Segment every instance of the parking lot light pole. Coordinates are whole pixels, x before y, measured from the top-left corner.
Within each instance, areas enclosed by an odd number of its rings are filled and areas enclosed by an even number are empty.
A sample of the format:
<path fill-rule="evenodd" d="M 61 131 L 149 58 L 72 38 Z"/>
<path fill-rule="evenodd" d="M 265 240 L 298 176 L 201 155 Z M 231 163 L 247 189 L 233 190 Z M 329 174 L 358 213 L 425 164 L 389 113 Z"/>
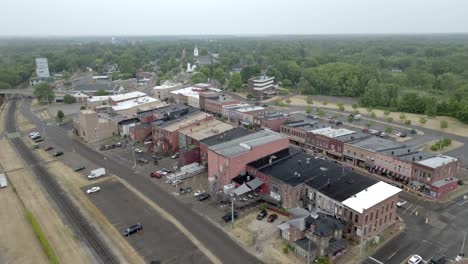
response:
<path fill-rule="evenodd" d="M 132 152 L 133 158 L 134 163 L 133 168 L 136 168 L 136 163 L 135 152 L 135 148 L 132 148 Z"/>
<path fill-rule="evenodd" d="M 231 194 L 231 224 L 233 229 L 234 227 L 234 202 L 235 198 L 234 200 L 234 196 L 235 195 Z"/>

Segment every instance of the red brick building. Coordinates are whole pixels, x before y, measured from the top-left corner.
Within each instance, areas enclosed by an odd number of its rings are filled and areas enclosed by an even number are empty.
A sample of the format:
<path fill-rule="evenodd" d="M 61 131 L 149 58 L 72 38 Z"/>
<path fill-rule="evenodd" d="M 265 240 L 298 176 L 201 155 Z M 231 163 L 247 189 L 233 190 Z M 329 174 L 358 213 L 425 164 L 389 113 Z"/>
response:
<path fill-rule="evenodd" d="M 240 100 L 236 100 L 231 97 L 227 95 L 217 95 L 215 96 L 209 96 L 211 97 L 206 96 L 204 104 L 203 110 L 209 113 L 213 114 L 217 116 L 221 116 L 222 114 L 223 106 L 240 104 Z M 200 107 L 202 104 L 202 96 L 200 93 Z"/>
<path fill-rule="evenodd" d="M 280 132 L 281 125 L 292 120 L 291 116 L 290 115 L 281 113 L 274 112 L 272 113 L 267 113 L 263 115 L 257 115 L 253 117 L 254 123 L 255 126 L 269 129 L 276 132 Z"/>
<path fill-rule="evenodd" d="M 236 177 L 242 172 L 246 172 L 246 166 L 248 163 L 271 154 L 288 147 L 288 141 L 287 137 L 275 132 L 264 130 L 226 142 L 208 147 L 208 173 L 209 181 L 219 189 L 225 185 L 230 184 L 232 179 Z"/>
<path fill-rule="evenodd" d="M 213 116 L 209 114 L 200 112 L 194 112 L 168 121 L 160 120 L 152 123 L 152 133 L 154 148 L 155 152 L 172 153 L 179 151 L 179 143 L 178 141 L 179 137 L 179 130 L 185 128 L 198 125 L 202 123 L 213 119 Z"/>

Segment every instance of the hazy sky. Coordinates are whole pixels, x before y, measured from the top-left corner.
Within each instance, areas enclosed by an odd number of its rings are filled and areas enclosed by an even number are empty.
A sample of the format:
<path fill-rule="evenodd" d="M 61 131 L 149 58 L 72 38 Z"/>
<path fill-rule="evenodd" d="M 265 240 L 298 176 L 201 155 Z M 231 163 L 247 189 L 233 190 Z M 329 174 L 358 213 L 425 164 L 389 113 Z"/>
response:
<path fill-rule="evenodd" d="M 2 0 L 0 7 L 0 35 L 175 35 L 187 34 L 191 35 L 208 34 L 312 34 L 363 33 L 453 33 L 468 32 L 468 0 L 254 0 L 77 0 Z"/>

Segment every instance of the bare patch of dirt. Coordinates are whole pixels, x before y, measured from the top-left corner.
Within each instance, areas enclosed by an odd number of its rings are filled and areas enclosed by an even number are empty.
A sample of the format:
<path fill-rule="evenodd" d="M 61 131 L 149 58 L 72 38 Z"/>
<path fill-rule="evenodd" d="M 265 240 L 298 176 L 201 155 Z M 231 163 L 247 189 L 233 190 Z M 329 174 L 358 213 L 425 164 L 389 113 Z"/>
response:
<path fill-rule="evenodd" d="M 30 168 L 26 167 L 22 159 L 17 154 L 7 140 L 0 140 L 0 159 L 5 170 L 7 171 L 15 169 L 8 174 L 11 182 L 15 187 L 16 191 L 26 207 L 35 217 L 41 228 L 56 254 L 61 263 L 81 264 L 82 263 L 93 263 L 93 258 L 86 252 L 87 248 L 82 242 L 75 238 L 67 225 L 63 221 L 55 205 L 51 203 L 51 199 L 37 180 Z"/>

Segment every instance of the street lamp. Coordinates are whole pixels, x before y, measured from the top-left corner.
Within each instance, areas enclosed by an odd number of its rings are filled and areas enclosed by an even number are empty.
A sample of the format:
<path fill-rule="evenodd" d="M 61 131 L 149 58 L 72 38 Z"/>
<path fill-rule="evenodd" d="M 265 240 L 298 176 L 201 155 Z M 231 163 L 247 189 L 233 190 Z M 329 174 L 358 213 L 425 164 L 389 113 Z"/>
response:
<path fill-rule="evenodd" d="M 135 148 L 132 147 L 133 160 L 134 162 L 133 168 L 136 168 L 136 163 L 135 152 Z"/>

